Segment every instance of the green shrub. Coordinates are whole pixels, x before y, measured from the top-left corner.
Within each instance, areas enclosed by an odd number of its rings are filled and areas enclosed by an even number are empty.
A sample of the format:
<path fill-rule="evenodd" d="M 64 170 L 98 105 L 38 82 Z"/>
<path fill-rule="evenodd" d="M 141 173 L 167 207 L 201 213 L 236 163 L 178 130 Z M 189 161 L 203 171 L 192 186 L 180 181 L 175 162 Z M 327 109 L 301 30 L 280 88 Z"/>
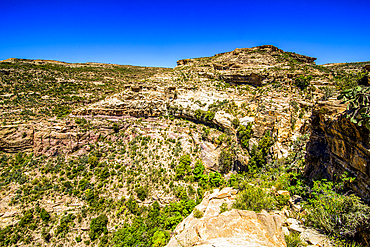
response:
<path fill-rule="evenodd" d="M 292 231 L 289 235 L 285 235 L 285 239 L 287 246 L 288 247 L 299 247 L 306 246 L 308 245 L 304 243 L 300 237 L 300 234 Z"/>
<path fill-rule="evenodd" d="M 194 115 L 197 120 L 202 121 L 208 121 L 208 122 L 212 121 L 215 115 L 216 114 L 212 111 L 205 111 L 198 109 L 196 111 L 195 109 Z"/>
<path fill-rule="evenodd" d="M 197 218 L 202 218 L 203 216 L 203 212 L 199 210 L 196 208 L 195 208 L 193 212 L 194 217 Z"/>
<path fill-rule="evenodd" d="M 43 228 L 41 233 L 41 237 L 47 242 L 49 242 L 51 238 L 51 234 L 49 232 L 46 228 Z"/>
<path fill-rule="evenodd" d="M 233 125 L 235 129 L 239 127 L 240 123 L 240 120 L 237 118 L 236 118 L 232 120 L 232 125 Z"/>
<path fill-rule="evenodd" d="M 233 166 L 234 161 L 235 157 L 235 154 L 231 151 L 233 150 L 229 149 L 227 150 L 223 150 L 220 155 L 219 158 L 219 169 L 222 174 L 226 174 L 226 173 L 230 172 Z"/>
<path fill-rule="evenodd" d="M 243 126 L 243 125 L 238 128 L 237 133 L 238 138 L 242 147 L 248 149 L 249 147 L 249 141 L 251 137 L 252 133 L 252 128 L 253 124 L 249 122 L 247 126 Z"/>
<path fill-rule="evenodd" d="M 360 126 L 364 126 L 370 130 L 370 108 L 368 107 L 370 104 L 370 87 L 363 87 L 358 86 L 354 88 L 342 91 L 338 97 L 338 99 L 342 99 L 344 101 L 341 103 L 348 103 L 346 117 L 350 119 L 351 122 Z"/>
<path fill-rule="evenodd" d="M 113 123 L 113 126 L 112 127 L 114 132 L 117 133 L 119 132 L 119 127 L 118 123 Z"/>
<path fill-rule="evenodd" d="M 141 187 L 136 188 L 135 191 L 137 194 L 138 198 L 142 201 L 143 201 L 147 198 L 148 194 L 148 189 L 149 188 L 145 187 L 139 186 Z"/>
<path fill-rule="evenodd" d="M 209 174 L 209 181 L 212 187 L 218 187 L 222 184 L 223 180 L 222 175 L 220 173 L 216 172 L 213 172 Z"/>
<path fill-rule="evenodd" d="M 197 161 L 194 167 L 193 172 L 194 177 L 197 182 L 203 174 L 205 169 L 204 165 L 203 165 L 201 160 L 197 160 Z"/>
<path fill-rule="evenodd" d="M 239 193 L 233 205 L 233 207 L 237 209 L 248 210 L 259 212 L 264 209 L 267 210 L 271 210 L 276 209 L 276 205 L 277 203 L 272 194 L 257 186 L 252 185 L 248 184 L 245 184 L 245 188 L 240 192 Z"/>
<path fill-rule="evenodd" d="M 106 234 L 108 233 L 107 227 L 108 221 L 108 219 L 106 215 L 101 215 L 96 218 L 91 219 L 90 228 L 89 236 L 91 240 L 94 240 L 101 236 L 103 233 Z"/>
<path fill-rule="evenodd" d="M 88 164 L 89 163 L 91 168 L 93 168 L 97 166 L 98 164 L 98 159 L 97 157 L 92 155 L 93 156 L 89 156 L 88 160 Z"/>
<path fill-rule="evenodd" d="M 176 177 L 177 179 L 182 178 L 186 175 L 191 171 L 191 165 L 190 167 L 191 162 L 190 155 L 188 154 L 180 157 L 180 159 L 179 163 L 176 167 L 175 171 L 176 173 Z"/>
<path fill-rule="evenodd" d="M 370 231 L 370 207 L 361 202 L 360 198 L 354 195 L 350 195 L 350 196 L 338 194 L 334 185 L 334 183 L 324 180 L 320 181 L 315 181 L 312 190 L 312 197 L 309 201 L 309 205 L 307 205 L 307 221 L 315 227 L 325 230 L 324 231 L 328 234 L 339 237 L 343 237 L 347 239 L 353 239 L 357 238 L 365 233 Z"/>
<path fill-rule="evenodd" d="M 222 205 L 220 207 L 220 213 L 221 213 L 225 212 L 229 210 L 228 207 L 227 203 L 222 203 Z"/>
<path fill-rule="evenodd" d="M 248 166 L 249 172 L 253 173 L 257 172 L 260 168 L 266 165 L 266 159 L 270 148 L 273 144 L 274 143 L 274 139 L 270 136 L 270 132 L 268 130 L 265 135 L 260 140 L 257 147 L 254 145 L 250 153 L 251 158 L 250 158 L 248 162 Z"/>
<path fill-rule="evenodd" d="M 158 230 L 153 235 L 151 239 L 152 243 L 152 247 L 162 247 L 166 246 L 167 243 L 169 239 L 170 235 L 166 231 Z"/>
<path fill-rule="evenodd" d="M 40 218 L 45 222 L 49 221 L 50 217 L 50 215 L 43 207 L 40 211 Z"/>
<path fill-rule="evenodd" d="M 295 79 L 295 86 L 296 86 L 301 89 L 303 90 L 307 88 L 309 85 L 312 79 L 312 76 L 310 75 L 306 76 L 300 75 L 299 77 Z"/>

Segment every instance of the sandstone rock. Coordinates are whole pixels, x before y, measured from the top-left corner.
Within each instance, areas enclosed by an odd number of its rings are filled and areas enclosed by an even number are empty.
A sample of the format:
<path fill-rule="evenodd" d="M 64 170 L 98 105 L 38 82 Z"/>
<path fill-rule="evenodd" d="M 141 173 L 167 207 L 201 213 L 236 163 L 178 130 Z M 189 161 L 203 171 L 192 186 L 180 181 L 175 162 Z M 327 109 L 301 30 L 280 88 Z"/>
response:
<path fill-rule="evenodd" d="M 302 202 L 302 197 L 298 196 L 299 195 L 295 195 L 293 196 L 289 199 L 289 203 L 291 207 L 293 210 L 294 211 L 299 212 L 303 209 L 302 208 L 300 204 L 301 200 Z"/>
<path fill-rule="evenodd" d="M 15 153 L 21 151 L 32 151 L 33 145 L 33 138 L 34 132 L 32 126 L 25 125 L 21 125 L 17 126 L 13 125 L 15 126 L 0 126 L 0 151 L 2 151 L 10 153 Z"/>
<path fill-rule="evenodd" d="M 250 123 L 253 123 L 255 119 L 254 117 L 245 117 L 240 119 L 240 124 L 244 126 L 246 126 Z"/>
<path fill-rule="evenodd" d="M 213 144 L 209 142 L 204 141 L 200 143 L 201 153 L 201 157 L 203 164 L 207 169 L 216 170 L 218 169 L 218 160 L 219 152 Z"/>
<path fill-rule="evenodd" d="M 305 230 L 305 231 L 300 234 L 300 238 L 310 244 L 315 245 L 313 246 L 331 247 L 330 239 L 325 235 L 314 229 L 309 229 L 311 228 Z"/>
<path fill-rule="evenodd" d="M 342 113 L 345 109 L 345 105 L 339 105 L 337 100 L 324 103 L 320 103 L 313 111 L 311 122 L 311 135 L 307 147 L 305 173 L 309 178 L 314 178 L 319 176 L 326 179 L 335 180 L 339 178 L 346 172 L 356 177 L 355 181 L 348 186 L 367 201 L 370 201 L 370 141 L 369 130 L 352 123 Z"/>
<path fill-rule="evenodd" d="M 197 219 L 191 214 L 178 225 L 174 231 L 175 235 L 171 239 L 167 246 L 257 246 L 286 246 L 282 231 L 282 221 L 280 215 L 271 215 L 266 212 L 256 213 L 251 211 L 239 210 L 234 209 L 220 214 L 220 206 L 224 203 L 230 204 L 234 201 L 233 196 L 238 192 L 231 188 L 225 188 L 220 191 L 216 189 L 212 194 L 206 193 L 202 202 L 196 208 L 201 211 L 205 212 L 203 218 Z"/>

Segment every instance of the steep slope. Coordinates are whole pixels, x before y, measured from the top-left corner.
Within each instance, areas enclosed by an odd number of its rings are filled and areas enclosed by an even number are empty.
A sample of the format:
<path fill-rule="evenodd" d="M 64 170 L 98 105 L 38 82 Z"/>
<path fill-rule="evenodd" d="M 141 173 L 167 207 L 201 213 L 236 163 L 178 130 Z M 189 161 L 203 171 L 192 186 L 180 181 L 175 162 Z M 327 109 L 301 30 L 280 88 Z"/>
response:
<path fill-rule="evenodd" d="M 287 198 L 280 198 L 276 188 L 285 189 L 296 178 L 290 179 L 291 174 L 280 176 L 280 170 L 298 172 L 303 169 L 304 144 L 307 139 L 311 111 L 317 102 L 326 101 L 334 96 L 339 87 L 336 75 L 331 68 L 314 65 L 314 58 L 280 50 L 273 46 L 259 46 L 218 54 L 212 57 L 180 60 L 175 69 L 153 68 L 100 64 L 73 64 L 51 61 L 12 59 L 0 62 L 2 90 L 2 124 L 0 128 L 0 144 L 1 158 L 0 245 L 25 244 L 80 246 L 94 245 L 107 246 L 165 246 L 179 223 L 188 217 L 207 191 L 228 186 L 244 190 L 252 177 L 258 185 L 266 188 L 270 197 L 280 199 L 268 211 L 288 209 Z M 239 211 L 234 210 L 220 215 L 222 217 Z M 281 225 L 277 224 L 277 237 L 281 232 Z M 250 211 L 251 218 L 261 217 Z M 262 230 L 267 227 L 256 223 Z"/>

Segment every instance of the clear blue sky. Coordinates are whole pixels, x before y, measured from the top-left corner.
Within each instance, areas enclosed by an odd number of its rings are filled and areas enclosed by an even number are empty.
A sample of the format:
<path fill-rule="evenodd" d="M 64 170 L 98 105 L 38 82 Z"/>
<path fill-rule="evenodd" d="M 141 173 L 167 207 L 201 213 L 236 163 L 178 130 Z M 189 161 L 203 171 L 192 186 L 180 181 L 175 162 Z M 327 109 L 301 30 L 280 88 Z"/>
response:
<path fill-rule="evenodd" d="M 49 59 L 70 62 L 99 62 L 151 66 L 174 67 L 178 59 L 207 56 L 244 47 L 250 47 L 266 44 L 272 44 L 282 49 L 319 58 L 316 63 L 370 61 L 370 0 L 334 1 L 282 1 L 209 1 L 205 0 L 193 1 L 109 1 L 82 1 L 54 0 L 44 1 L 0 0 L 0 61 L 10 57 L 36 59 Z"/>

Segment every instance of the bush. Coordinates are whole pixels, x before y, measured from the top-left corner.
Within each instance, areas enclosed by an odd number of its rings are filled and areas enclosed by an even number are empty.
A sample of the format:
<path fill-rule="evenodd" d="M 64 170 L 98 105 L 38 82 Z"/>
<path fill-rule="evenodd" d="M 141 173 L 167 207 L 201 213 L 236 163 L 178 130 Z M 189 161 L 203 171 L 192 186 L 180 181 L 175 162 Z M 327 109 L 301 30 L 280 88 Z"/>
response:
<path fill-rule="evenodd" d="M 229 210 L 228 207 L 227 203 L 222 203 L 222 205 L 220 207 L 220 213 L 221 213 L 225 212 Z"/>
<path fill-rule="evenodd" d="M 289 235 L 285 235 L 285 239 L 287 246 L 288 247 L 297 247 L 306 246 L 305 242 L 303 242 L 301 238 L 299 233 L 291 231 Z"/>
<path fill-rule="evenodd" d="M 191 171 L 191 165 L 190 167 L 191 162 L 190 155 L 188 154 L 180 157 L 180 159 L 179 163 L 176 168 L 176 177 L 177 179 L 182 178 L 186 175 Z"/>
<path fill-rule="evenodd" d="M 103 233 L 106 234 L 108 233 L 107 227 L 108 221 L 108 219 L 106 215 L 101 215 L 96 218 L 91 219 L 90 228 L 89 236 L 91 240 L 94 240 L 101 236 Z"/>
<path fill-rule="evenodd" d="M 209 174 L 209 181 L 212 187 L 219 187 L 222 183 L 223 182 L 222 175 L 220 173 L 216 172 L 213 172 Z"/>
<path fill-rule="evenodd" d="M 239 127 L 240 123 L 240 120 L 237 118 L 236 118 L 232 120 L 232 125 L 233 125 L 235 129 Z"/>
<path fill-rule="evenodd" d="M 251 123 L 250 123 L 246 126 L 240 126 L 237 131 L 237 135 L 239 140 L 242 147 L 247 149 L 248 147 L 249 149 L 249 141 L 251 137 L 252 133 L 252 128 L 253 124 Z"/>
<path fill-rule="evenodd" d="M 51 238 L 51 234 L 49 232 L 46 228 L 43 228 L 41 233 L 41 237 L 47 242 L 49 242 Z"/>
<path fill-rule="evenodd" d="M 262 137 L 257 146 L 254 145 L 250 153 L 251 158 L 249 159 L 248 164 L 248 168 L 251 173 L 254 173 L 258 171 L 258 169 L 266 165 L 267 161 L 266 160 L 270 147 L 274 144 L 274 140 L 271 136 L 269 131 L 267 131 L 263 138 Z"/>
<path fill-rule="evenodd" d="M 296 86 L 301 89 L 303 90 L 307 88 L 309 85 L 312 79 L 312 76 L 310 75 L 306 76 L 300 75 L 299 77 L 295 79 L 295 86 Z"/>
<path fill-rule="evenodd" d="M 119 127 L 118 123 L 113 123 L 113 126 L 112 127 L 114 132 L 117 133 L 119 132 Z"/>
<path fill-rule="evenodd" d="M 348 196 L 339 194 L 335 191 L 334 183 L 323 180 L 321 181 L 315 181 L 313 188 L 313 198 L 309 200 L 309 204 L 307 208 L 308 215 L 307 216 L 308 222 L 315 227 L 325 230 L 325 232 L 333 236 L 342 237 L 349 239 L 353 239 L 358 238 L 365 233 L 370 232 L 370 207 L 362 203 L 360 199 L 357 196 L 353 195 Z M 369 236 L 367 236 L 367 240 L 369 240 Z"/>
<path fill-rule="evenodd" d="M 91 168 L 93 168 L 97 166 L 98 164 L 98 159 L 97 157 L 92 155 L 93 156 L 89 156 L 88 160 L 88 164 L 89 163 Z"/>
<path fill-rule="evenodd" d="M 152 247 L 161 247 L 166 246 L 167 242 L 169 239 L 169 234 L 165 231 L 157 230 L 153 235 L 151 239 L 152 243 Z"/>
<path fill-rule="evenodd" d="M 50 215 L 43 207 L 40 212 L 40 218 L 45 222 L 49 221 L 50 217 Z"/>
<path fill-rule="evenodd" d="M 195 208 L 193 212 L 193 214 L 195 218 L 199 218 L 203 217 L 203 212 L 199 210 L 196 208 Z"/>
<path fill-rule="evenodd" d="M 197 182 L 203 174 L 205 169 L 204 165 L 203 165 L 201 160 L 197 160 L 197 161 L 194 167 L 193 172 L 194 177 Z"/>
<path fill-rule="evenodd" d="M 222 174 L 225 174 L 231 171 L 234 162 L 235 156 L 231 149 L 227 150 L 223 150 L 220 155 L 219 158 L 219 169 Z"/>
<path fill-rule="evenodd" d="M 271 210 L 276 209 L 276 204 L 277 204 L 272 194 L 271 194 L 267 192 L 262 188 L 253 185 L 247 184 L 246 183 L 244 190 L 240 192 L 235 202 L 234 201 L 233 207 L 237 209 L 248 210 L 259 212 L 264 209 L 267 210 Z"/>
<path fill-rule="evenodd" d="M 148 194 L 148 188 L 145 188 L 141 186 L 137 188 L 136 187 L 135 191 L 137 194 L 138 198 L 142 201 L 143 201 L 147 198 Z"/>

